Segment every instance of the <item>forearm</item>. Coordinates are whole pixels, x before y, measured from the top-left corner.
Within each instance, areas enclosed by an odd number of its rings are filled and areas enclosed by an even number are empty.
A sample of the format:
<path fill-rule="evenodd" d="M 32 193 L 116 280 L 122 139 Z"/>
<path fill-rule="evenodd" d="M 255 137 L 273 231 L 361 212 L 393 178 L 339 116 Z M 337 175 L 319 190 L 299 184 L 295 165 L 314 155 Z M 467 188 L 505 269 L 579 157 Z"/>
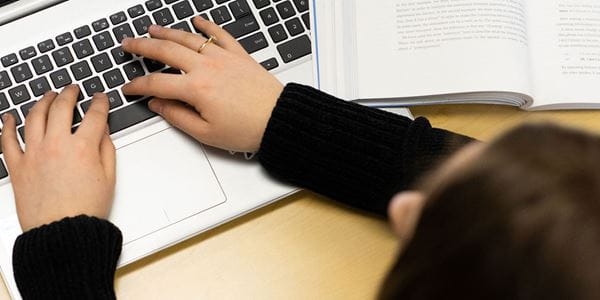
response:
<path fill-rule="evenodd" d="M 388 202 L 395 193 L 409 188 L 418 178 L 435 167 L 438 163 L 463 145 L 471 141 L 469 138 L 431 127 L 426 119 L 421 118 L 414 121 L 404 117 L 340 100 L 308 87 L 291 84 L 286 87 L 274 110 L 264 135 L 259 155 L 259 159 L 268 172 L 283 180 L 319 193 L 352 206 L 382 215 L 386 214 Z"/>
<path fill-rule="evenodd" d="M 80 216 L 73 218 L 67 218 L 60 221 L 31 230 L 18 237 L 13 250 L 13 264 L 15 279 L 20 292 L 24 299 L 114 299 L 114 276 L 122 245 L 122 235 L 118 228 L 107 221 L 85 216 Z"/>

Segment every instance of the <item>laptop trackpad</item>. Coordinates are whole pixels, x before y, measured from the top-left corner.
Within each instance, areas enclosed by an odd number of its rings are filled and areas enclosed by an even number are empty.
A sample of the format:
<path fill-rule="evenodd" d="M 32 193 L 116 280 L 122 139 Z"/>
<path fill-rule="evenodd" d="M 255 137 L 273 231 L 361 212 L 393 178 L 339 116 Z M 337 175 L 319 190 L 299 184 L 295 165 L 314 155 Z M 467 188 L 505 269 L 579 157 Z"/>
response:
<path fill-rule="evenodd" d="M 171 128 L 117 150 L 117 184 L 114 204 L 110 219 L 123 231 L 125 244 L 176 222 L 211 208 L 226 201 L 225 196 L 217 180 L 201 145 L 178 131 Z"/>

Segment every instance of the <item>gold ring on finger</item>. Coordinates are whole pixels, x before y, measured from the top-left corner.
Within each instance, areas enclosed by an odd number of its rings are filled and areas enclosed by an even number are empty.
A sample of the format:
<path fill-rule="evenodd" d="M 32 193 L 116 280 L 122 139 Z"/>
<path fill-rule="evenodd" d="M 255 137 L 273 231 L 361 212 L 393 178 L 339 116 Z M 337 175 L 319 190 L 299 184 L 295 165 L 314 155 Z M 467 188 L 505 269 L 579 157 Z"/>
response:
<path fill-rule="evenodd" d="M 208 40 L 201 45 L 197 52 L 199 53 L 203 53 L 202 52 L 208 45 L 213 43 L 217 41 L 217 39 L 216 37 L 211 35 Z"/>

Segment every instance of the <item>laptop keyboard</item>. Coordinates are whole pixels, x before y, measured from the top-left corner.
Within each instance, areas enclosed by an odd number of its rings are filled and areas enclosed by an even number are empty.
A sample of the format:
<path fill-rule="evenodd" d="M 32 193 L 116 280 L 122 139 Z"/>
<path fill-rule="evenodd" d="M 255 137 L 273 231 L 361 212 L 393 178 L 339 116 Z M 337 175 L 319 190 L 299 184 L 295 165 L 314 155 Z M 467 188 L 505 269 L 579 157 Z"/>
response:
<path fill-rule="evenodd" d="M 0 54 L 0 114 L 10 113 L 16 118 L 19 137 L 24 144 L 24 120 L 38 98 L 48 91 L 60 89 L 70 84 L 78 84 L 81 91 L 78 97 L 78 104 L 74 111 L 73 130 L 78 126 L 90 105 L 93 94 L 97 92 L 107 92 L 110 104 L 108 122 L 111 135 L 149 120 L 157 115 L 147 108 L 147 99 L 137 96 L 124 96 L 119 87 L 133 79 L 154 72 L 181 73 L 159 62 L 123 52 L 119 44 L 125 37 L 137 37 L 147 35 L 148 27 L 153 24 L 199 33 L 193 26 L 192 18 L 199 15 L 218 24 L 236 38 L 248 53 L 252 54 L 270 47 L 276 47 L 275 56 L 259 63 L 267 70 L 274 71 L 311 54 L 311 43 L 309 35 L 310 23 L 308 0 L 149 0 L 72 30 L 41 41 L 35 45 L 25 45 L 18 53 Z M 8 177 L 0 147 L 0 179 Z"/>

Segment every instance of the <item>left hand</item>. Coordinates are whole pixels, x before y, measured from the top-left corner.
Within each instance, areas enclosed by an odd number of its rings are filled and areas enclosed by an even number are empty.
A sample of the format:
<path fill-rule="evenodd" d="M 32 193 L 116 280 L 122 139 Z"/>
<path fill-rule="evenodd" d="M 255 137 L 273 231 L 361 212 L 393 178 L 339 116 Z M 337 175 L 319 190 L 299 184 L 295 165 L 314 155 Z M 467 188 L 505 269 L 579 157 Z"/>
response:
<path fill-rule="evenodd" d="M 24 232 L 34 228 L 70 217 L 85 215 L 101 218 L 107 218 L 111 207 L 115 184 L 115 148 L 107 132 L 108 98 L 103 94 L 95 95 L 92 103 L 76 133 L 71 133 L 73 113 L 79 91 L 78 86 L 67 86 L 60 95 L 52 92 L 47 93 L 30 111 L 27 117 L 25 130 L 26 150 L 23 152 L 17 140 L 15 121 L 14 117 L 8 113 L 3 115 L 4 125 L 2 133 L 2 144 L 14 192 L 18 217 Z"/>

